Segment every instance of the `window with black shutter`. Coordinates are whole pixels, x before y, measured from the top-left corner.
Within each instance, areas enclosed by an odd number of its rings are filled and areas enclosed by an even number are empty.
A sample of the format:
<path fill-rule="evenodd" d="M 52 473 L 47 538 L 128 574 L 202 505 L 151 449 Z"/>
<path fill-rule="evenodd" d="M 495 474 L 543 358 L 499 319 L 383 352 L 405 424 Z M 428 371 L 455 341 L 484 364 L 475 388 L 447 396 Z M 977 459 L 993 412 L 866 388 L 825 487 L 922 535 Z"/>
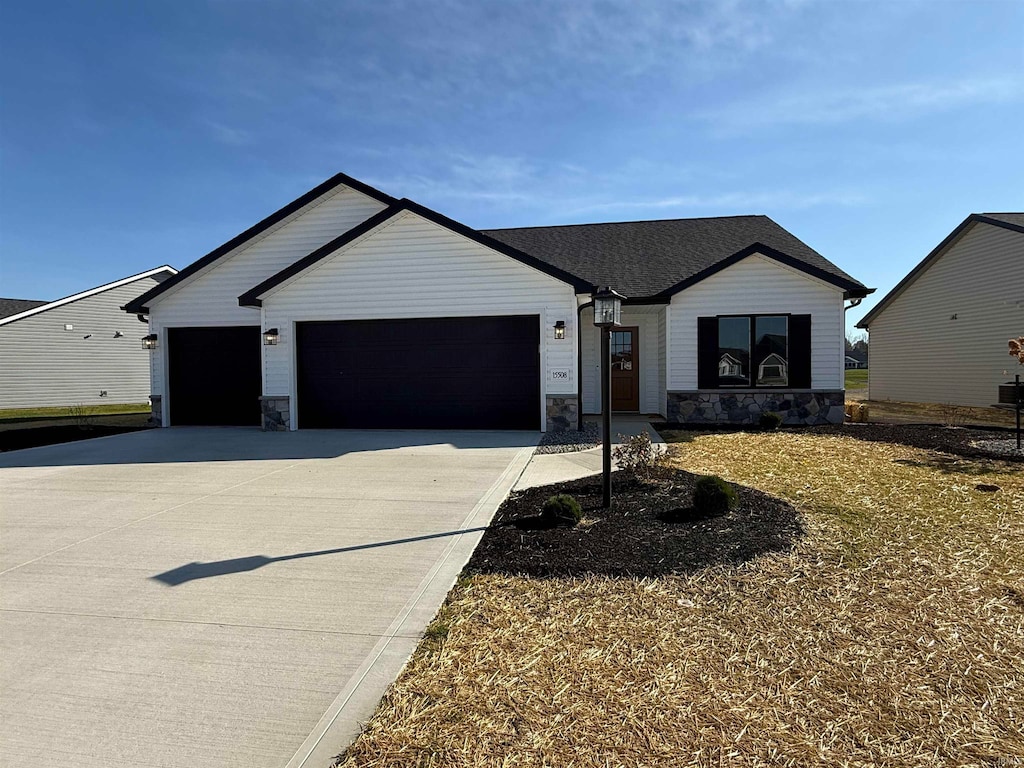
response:
<path fill-rule="evenodd" d="M 811 387 L 811 315 L 731 315 L 698 318 L 698 389 L 763 388 L 807 389 Z"/>

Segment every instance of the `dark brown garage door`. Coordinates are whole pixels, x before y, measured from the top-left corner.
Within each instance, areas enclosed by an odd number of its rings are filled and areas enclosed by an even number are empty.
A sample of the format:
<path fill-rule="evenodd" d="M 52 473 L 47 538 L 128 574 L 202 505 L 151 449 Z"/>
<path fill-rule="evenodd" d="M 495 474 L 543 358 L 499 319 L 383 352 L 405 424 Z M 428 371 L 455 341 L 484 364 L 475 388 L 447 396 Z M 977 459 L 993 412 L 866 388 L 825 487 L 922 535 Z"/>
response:
<path fill-rule="evenodd" d="M 170 422 L 172 426 L 196 425 L 251 426 L 261 423 L 259 398 L 262 390 L 261 371 L 261 332 L 258 326 L 207 328 L 173 328 L 168 330 L 168 366 L 170 406 Z"/>
<path fill-rule="evenodd" d="M 539 320 L 537 316 L 490 317 L 300 323 L 297 327 L 298 357 L 298 424 L 302 428 L 540 429 Z"/>

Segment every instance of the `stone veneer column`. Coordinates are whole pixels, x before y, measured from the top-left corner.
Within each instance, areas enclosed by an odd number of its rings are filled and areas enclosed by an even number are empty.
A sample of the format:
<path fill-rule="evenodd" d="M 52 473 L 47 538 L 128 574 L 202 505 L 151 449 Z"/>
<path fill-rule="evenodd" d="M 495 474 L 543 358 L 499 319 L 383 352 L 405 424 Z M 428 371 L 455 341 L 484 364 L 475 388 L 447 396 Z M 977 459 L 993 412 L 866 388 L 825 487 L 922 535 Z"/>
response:
<path fill-rule="evenodd" d="M 758 424 L 762 414 L 770 412 L 778 414 L 786 425 L 813 425 L 844 422 L 844 406 L 845 394 L 843 390 L 833 391 L 793 392 L 764 390 L 752 391 L 738 391 L 718 390 L 711 391 L 668 392 L 666 405 L 668 421 L 672 423 L 689 423 Z"/>
<path fill-rule="evenodd" d="M 560 432 L 577 428 L 579 416 L 577 396 L 557 395 L 547 395 L 546 400 L 546 430 L 550 432 Z"/>
<path fill-rule="evenodd" d="M 262 427 L 264 431 L 290 431 L 290 401 L 289 396 L 280 395 L 276 396 L 260 396 L 262 416 Z"/>

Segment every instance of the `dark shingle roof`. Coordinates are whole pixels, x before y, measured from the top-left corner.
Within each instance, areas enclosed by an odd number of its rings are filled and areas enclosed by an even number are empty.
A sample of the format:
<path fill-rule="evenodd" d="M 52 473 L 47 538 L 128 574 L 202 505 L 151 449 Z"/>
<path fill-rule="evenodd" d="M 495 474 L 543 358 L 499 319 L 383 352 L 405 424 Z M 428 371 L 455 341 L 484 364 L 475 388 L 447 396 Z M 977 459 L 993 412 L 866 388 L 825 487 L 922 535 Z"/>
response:
<path fill-rule="evenodd" d="M 1024 213 L 1010 212 L 1005 212 L 1001 213 L 984 213 L 980 215 L 986 218 L 1022 227 L 1024 227 Z"/>
<path fill-rule="evenodd" d="M 12 316 L 43 305 L 49 303 L 45 301 L 4 298 L 0 298 L 0 319 Z"/>
<path fill-rule="evenodd" d="M 765 215 L 663 220 L 486 230 L 484 234 L 597 285 L 609 285 L 628 297 L 636 299 L 664 295 L 679 284 L 708 270 L 756 243 L 762 244 L 810 267 L 812 272 L 823 272 L 854 289 L 865 287 L 766 216 Z"/>

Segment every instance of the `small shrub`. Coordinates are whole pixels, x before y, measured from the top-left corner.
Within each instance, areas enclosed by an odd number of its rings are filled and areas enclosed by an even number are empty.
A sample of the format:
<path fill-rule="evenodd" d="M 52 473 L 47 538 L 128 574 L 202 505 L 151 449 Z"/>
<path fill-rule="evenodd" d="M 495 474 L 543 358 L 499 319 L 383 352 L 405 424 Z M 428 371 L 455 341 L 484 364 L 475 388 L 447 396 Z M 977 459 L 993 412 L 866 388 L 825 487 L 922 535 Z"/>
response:
<path fill-rule="evenodd" d="M 620 444 L 612 451 L 612 456 L 621 470 L 640 476 L 646 476 L 658 463 L 660 455 L 652 443 L 649 435 L 646 430 L 628 438 L 619 433 Z"/>
<path fill-rule="evenodd" d="M 693 497 L 694 511 L 701 516 L 717 516 L 725 513 L 738 505 L 738 497 L 732 485 L 720 477 L 712 475 L 707 475 L 699 478 L 695 485 Z"/>
<path fill-rule="evenodd" d="M 579 503 L 573 496 L 566 494 L 558 494 L 547 499 L 542 508 L 541 519 L 552 526 L 562 524 L 574 526 L 582 519 L 582 509 Z"/>
<path fill-rule="evenodd" d="M 83 404 L 77 404 L 68 407 L 67 411 L 70 418 L 73 419 L 78 428 L 84 430 L 94 427 L 94 420 L 89 411 L 89 408 Z"/>
<path fill-rule="evenodd" d="M 782 418 L 778 413 L 772 412 L 765 412 L 760 416 L 759 425 L 762 430 L 769 431 L 774 431 L 778 429 L 782 423 Z"/>

